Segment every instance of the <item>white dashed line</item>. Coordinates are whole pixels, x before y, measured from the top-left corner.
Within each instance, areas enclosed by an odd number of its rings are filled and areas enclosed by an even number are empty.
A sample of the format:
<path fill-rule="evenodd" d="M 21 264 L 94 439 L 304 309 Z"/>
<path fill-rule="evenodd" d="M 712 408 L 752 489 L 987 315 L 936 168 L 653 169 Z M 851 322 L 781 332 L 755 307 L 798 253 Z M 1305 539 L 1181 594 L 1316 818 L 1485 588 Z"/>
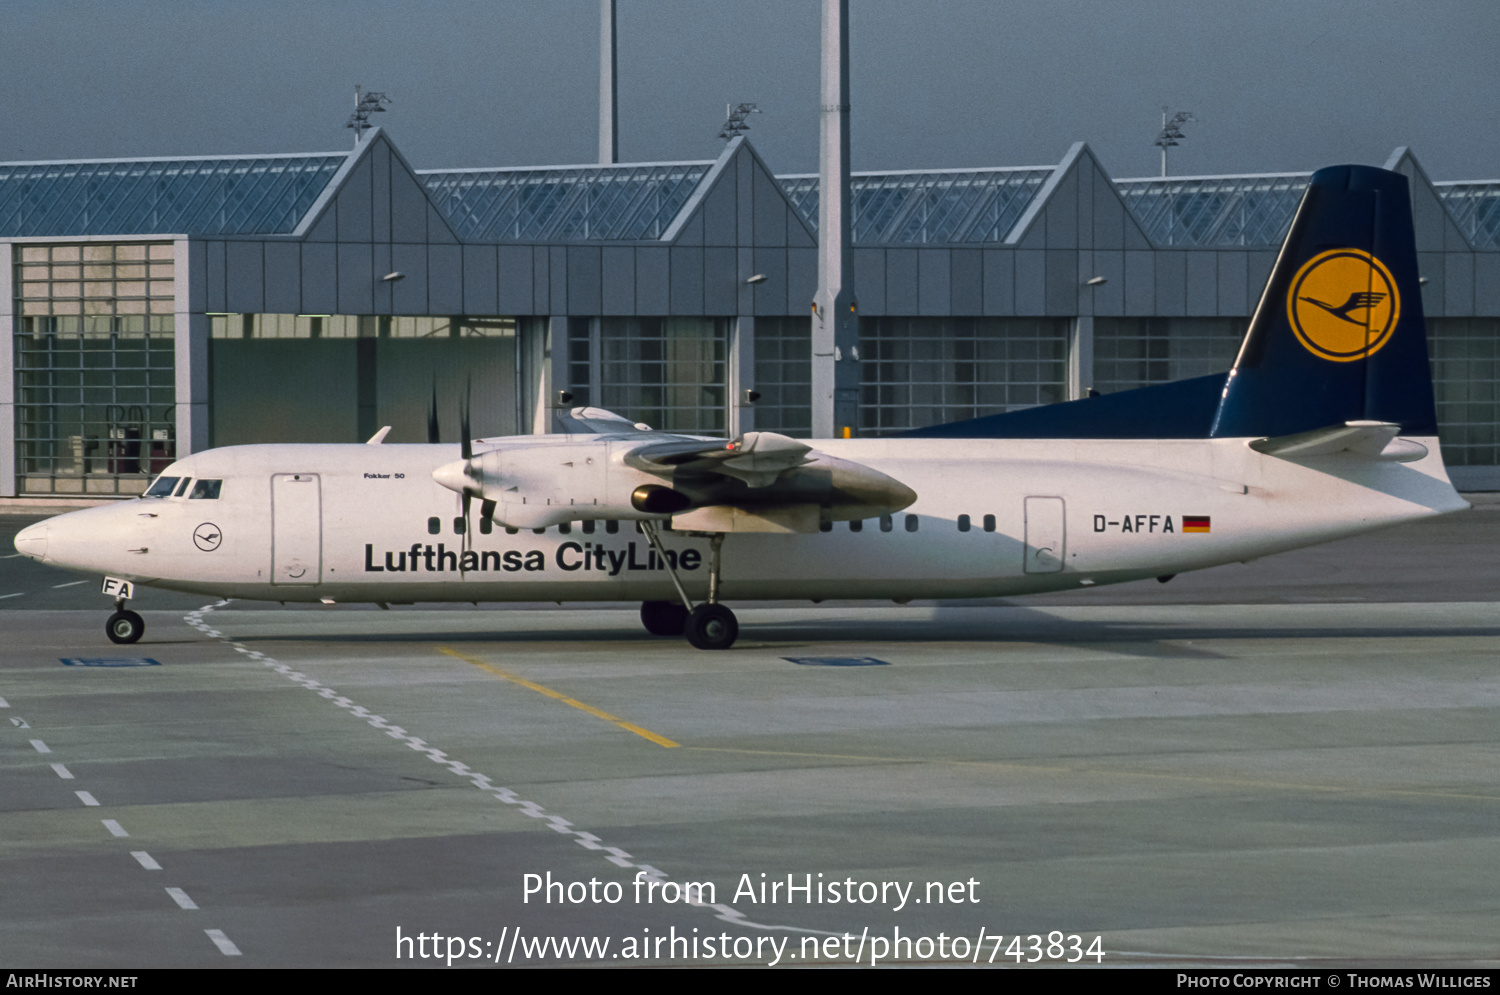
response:
<path fill-rule="evenodd" d="M 495 784 L 490 777 L 471 768 L 377 714 L 373 713 L 327 686 L 261 652 L 229 639 L 203 621 L 207 613 L 230 602 L 222 601 L 187 614 L 183 621 L 208 637 L 222 640 L 237 652 L 268 667 L 295 683 L 319 695 L 392 738 L 401 742 L 505 805 L 514 806 L 527 817 L 544 821 L 550 828 L 586 849 L 599 852 L 604 859 L 616 866 L 643 872 L 645 881 L 668 881 L 666 873 L 617 847 L 605 845 L 600 837 L 573 827 L 572 823 L 535 802 L 521 798 L 514 790 Z M 828 935 L 839 935 L 820 930 L 751 921 L 739 910 L 726 903 L 693 903 L 711 912 L 720 920 L 748 928 Z"/>
<path fill-rule="evenodd" d="M 9 708 L 10 706 L 7 700 L 0 696 L 0 708 Z"/>
<path fill-rule="evenodd" d="M 53 589 L 57 589 L 64 588 L 86 583 L 86 580 L 78 580 L 80 581 L 69 582 L 52 586 Z"/>
<path fill-rule="evenodd" d="M 222 930 L 214 929 L 206 929 L 205 933 L 220 951 L 226 956 L 240 956 L 241 952 L 233 942 L 229 940 Z"/>
<path fill-rule="evenodd" d="M 34 739 L 29 741 L 39 754 L 48 754 L 52 752 L 48 746 L 42 741 L 38 739 Z"/>
<path fill-rule="evenodd" d="M 85 806 L 96 807 L 100 805 L 100 802 L 94 798 L 90 792 L 83 790 L 79 790 L 74 793 Z"/>
<path fill-rule="evenodd" d="M 22 596 L 26 592 L 17 592 L 9 594 L 0 595 L 0 600 Z"/>
<path fill-rule="evenodd" d="M 162 870 L 161 865 L 145 851 L 132 851 L 131 855 L 145 870 Z"/>
<path fill-rule="evenodd" d="M 124 830 L 118 821 L 111 819 L 101 820 L 103 824 L 113 836 L 120 837 L 128 837 L 128 832 Z"/>
<path fill-rule="evenodd" d="M 74 775 L 68 770 L 64 764 L 59 763 L 55 763 L 50 765 L 61 779 L 74 779 Z"/>
<path fill-rule="evenodd" d="M 184 910 L 197 910 L 198 907 L 183 889 L 175 887 L 167 887 L 165 890 L 172 899 Z"/>

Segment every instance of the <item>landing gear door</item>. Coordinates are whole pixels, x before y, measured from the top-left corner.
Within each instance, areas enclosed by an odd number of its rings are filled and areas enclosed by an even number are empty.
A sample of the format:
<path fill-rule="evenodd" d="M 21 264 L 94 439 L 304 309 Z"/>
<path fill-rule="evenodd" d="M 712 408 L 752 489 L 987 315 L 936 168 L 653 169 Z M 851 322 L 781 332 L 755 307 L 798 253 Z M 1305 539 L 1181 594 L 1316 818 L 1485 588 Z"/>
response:
<path fill-rule="evenodd" d="M 277 474 L 272 477 L 272 583 L 282 585 L 315 584 L 320 583 L 321 565 L 321 517 L 319 476 L 314 474 Z"/>
<path fill-rule="evenodd" d="M 1039 574 L 1061 572 L 1065 561 L 1065 531 L 1064 500 L 1058 497 L 1026 497 L 1025 502 L 1025 552 L 1024 573 Z"/>

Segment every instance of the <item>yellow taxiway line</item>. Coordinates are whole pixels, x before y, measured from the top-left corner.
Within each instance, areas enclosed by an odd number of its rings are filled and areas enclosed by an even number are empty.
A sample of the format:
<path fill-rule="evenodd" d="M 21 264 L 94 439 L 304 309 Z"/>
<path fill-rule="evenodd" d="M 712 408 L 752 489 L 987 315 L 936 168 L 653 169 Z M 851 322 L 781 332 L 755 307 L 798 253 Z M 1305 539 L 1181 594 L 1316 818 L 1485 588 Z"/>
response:
<path fill-rule="evenodd" d="M 599 718 L 666 748 L 675 748 L 681 745 L 669 739 L 542 685 L 506 671 L 476 658 L 456 651 L 448 647 L 439 646 L 439 651 L 501 678 L 552 698 Z"/>

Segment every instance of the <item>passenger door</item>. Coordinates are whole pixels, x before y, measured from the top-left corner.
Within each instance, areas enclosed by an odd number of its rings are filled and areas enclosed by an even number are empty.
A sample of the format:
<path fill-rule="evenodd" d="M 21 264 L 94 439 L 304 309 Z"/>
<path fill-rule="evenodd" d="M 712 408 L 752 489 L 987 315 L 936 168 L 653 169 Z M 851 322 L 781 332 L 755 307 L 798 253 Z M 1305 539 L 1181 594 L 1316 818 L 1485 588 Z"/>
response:
<path fill-rule="evenodd" d="M 316 474 L 278 474 L 272 476 L 272 583 L 285 585 L 320 584 L 321 564 L 321 530 L 320 479 Z"/>
<path fill-rule="evenodd" d="M 1024 573 L 1037 574 L 1061 572 L 1065 561 L 1065 511 L 1063 498 L 1034 496 L 1025 498 L 1025 552 Z"/>

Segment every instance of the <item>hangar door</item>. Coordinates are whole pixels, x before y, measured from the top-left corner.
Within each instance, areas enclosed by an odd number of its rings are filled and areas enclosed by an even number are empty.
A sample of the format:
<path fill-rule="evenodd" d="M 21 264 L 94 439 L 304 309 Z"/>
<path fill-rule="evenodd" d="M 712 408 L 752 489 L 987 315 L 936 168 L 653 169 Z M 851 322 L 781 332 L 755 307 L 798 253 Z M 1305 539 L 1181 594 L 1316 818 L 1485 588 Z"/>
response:
<path fill-rule="evenodd" d="M 363 442 L 384 425 L 393 426 L 386 443 L 428 442 L 428 421 L 433 395 L 437 394 L 440 432 L 443 441 L 458 441 L 461 410 L 467 399 L 474 437 L 509 435 L 518 432 L 516 320 L 512 318 L 248 314 L 212 317 L 210 346 L 212 447 L 275 442 Z"/>
<path fill-rule="evenodd" d="M 277 474 L 272 477 L 272 584 L 319 584 L 321 568 L 321 537 L 320 482 L 317 474 Z"/>

